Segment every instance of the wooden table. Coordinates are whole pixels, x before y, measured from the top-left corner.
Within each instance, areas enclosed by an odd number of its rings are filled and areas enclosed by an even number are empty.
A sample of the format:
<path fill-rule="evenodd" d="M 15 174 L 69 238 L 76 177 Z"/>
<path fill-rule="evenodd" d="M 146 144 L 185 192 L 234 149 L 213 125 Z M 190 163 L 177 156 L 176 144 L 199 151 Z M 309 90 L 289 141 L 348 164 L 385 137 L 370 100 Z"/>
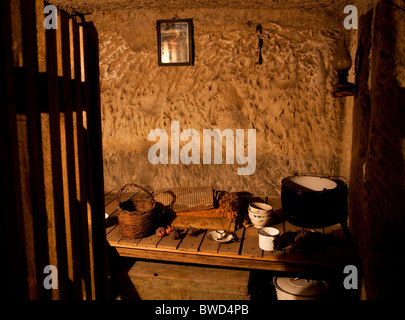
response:
<path fill-rule="evenodd" d="M 299 272 L 312 272 L 334 270 L 342 273 L 345 265 L 358 263 L 345 227 L 339 224 L 320 229 L 312 229 L 323 234 L 326 240 L 314 249 L 304 251 L 294 249 L 292 245 L 284 246 L 279 250 L 268 252 L 261 250 L 258 245 L 258 229 L 251 227 L 242 227 L 235 231 L 235 235 L 240 240 L 229 243 L 216 243 L 210 240 L 206 236 L 210 230 L 203 230 L 196 236 L 191 236 L 184 230 L 182 239 L 174 240 L 170 236 L 161 237 L 153 235 L 139 239 L 130 239 L 122 236 L 118 224 L 118 205 L 116 193 L 112 192 L 105 195 L 105 212 L 110 215 L 106 223 L 106 230 L 108 245 L 120 256 L 154 260 L 239 268 Z M 303 230 L 285 221 L 273 221 L 270 225 L 277 228 L 281 231 L 281 236 Z M 131 197 L 134 195 L 129 193 L 125 197 Z M 272 203 L 267 197 L 266 202 Z M 280 208 L 274 211 L 280 212 Z M 120 200 L 125 200 L 123 196 Z"/>

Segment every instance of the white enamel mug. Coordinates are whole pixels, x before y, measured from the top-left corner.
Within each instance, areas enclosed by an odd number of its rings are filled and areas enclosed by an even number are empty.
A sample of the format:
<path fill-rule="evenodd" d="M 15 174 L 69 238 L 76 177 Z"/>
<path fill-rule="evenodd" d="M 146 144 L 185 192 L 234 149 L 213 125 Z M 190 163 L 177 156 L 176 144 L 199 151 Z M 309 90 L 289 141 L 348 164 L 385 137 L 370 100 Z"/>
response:
<path fill-rule="evenodd" d="M 271 227 L 264 227 L 260 229 L 259 228 L 258 234 L 259 232 L 259 246 L 262 250 L 267 251 L 271 251 L 276 250 L 278 246 L 276 242 L 276 238 L 279 236 L 280 232 L 277 228 Z"/>

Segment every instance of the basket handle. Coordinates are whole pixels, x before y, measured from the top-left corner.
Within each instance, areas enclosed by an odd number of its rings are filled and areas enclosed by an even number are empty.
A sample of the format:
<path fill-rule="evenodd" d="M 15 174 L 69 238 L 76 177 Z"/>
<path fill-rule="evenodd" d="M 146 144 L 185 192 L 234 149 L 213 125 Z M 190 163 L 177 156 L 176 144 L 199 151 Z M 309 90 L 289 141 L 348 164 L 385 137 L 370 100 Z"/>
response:
<path fill-rule="evenodd" d="M 165 206 L 166 207 L 172 209 L 174 205 L 174 204 L 176 201 L 176 196 L 173 191 L 169 190 L 165 190 L 167 191 L 162 191 L 155 193 L 155 196 L 159 194 L 163 194 L 165 193 L 169 194 L 172 198 L 172 200 L 170 204 Z"/>
<path fill-rule="evenodd" d="M 117 197 L 118 205 L 122 204 L 121 203 L 121 196 L 124 190 L 127 186 L 130 186 L 135 187 L 143 191 L 148 194 L 151 198 L 152 204 L 153 206 L 155 204 L 155 200 L 152 193 L 151 193 L 147 190 L 139 185 L 132 183 L 128 183 L 123 185 L 118 192 L 118 199 Z"/>

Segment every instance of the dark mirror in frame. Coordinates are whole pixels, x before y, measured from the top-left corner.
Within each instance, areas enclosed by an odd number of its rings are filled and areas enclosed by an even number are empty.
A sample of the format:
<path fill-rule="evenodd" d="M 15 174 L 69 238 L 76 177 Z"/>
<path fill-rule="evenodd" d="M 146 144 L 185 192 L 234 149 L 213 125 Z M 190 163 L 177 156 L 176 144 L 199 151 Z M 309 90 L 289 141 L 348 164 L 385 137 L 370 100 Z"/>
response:
<path fill-rule="evenodd" d="M 194 54 L 193 31 L 193 26 L 192 19 L 173 19 L 171 20 L 157 20 L 158 59 L 158 64 L 161 66 L 185 66 L 194 64 Z"/>

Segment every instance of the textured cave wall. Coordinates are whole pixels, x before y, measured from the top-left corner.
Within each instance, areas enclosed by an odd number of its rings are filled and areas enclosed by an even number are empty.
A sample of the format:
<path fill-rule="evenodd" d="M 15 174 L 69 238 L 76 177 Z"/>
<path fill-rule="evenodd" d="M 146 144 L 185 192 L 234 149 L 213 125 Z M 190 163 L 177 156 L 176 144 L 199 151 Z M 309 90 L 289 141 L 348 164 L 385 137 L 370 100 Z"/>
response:
<path fill-rule="evenodd" d="M 91 17 L 99 33 L 100 47 L 100 61 L 105 189 L 119 188 L 124 183 L 135 182 L 155 190 L 177 186 L 211 185 L 216 188 L 232 191 L 248 191 L 258 194 L 279 194 L 281 178 L 296 172 L 341 175 L 343 133 L 345 113 L 345 99 L 333 99 L 331 92 L 336 76 L 331 63 L 336 38 L 342 37 L 342 16 L 327 10 L 278 10 L 198 9 L 170 10 L 162 7 L 158 9 L 116 10 L 108 13 L 94 12 Z M 179 120 L 180 130 L 194 128 L 202 135 L 202 129 L 247 129 L 256 129 L 257 172 L 249 176 L 237 176 L 238 164 L 181 164 L 153 165 L 148 162 L 148 150 L 155 143 L 148 140 L 149 131 L 159 127 L 170 133 L 170 121 Z M 195 65 L 190 67 L 159 67 L 157 63 L 156 19 L 194 18 Z M 258 39 L 255 27 L 259 24 L 263 25 L 263 64 L 258 66 Z"/>
<path fill-rule="evenodd" d="M 351 230 L 363 263 L 367 297 L 371 299 L 385 299 L 398 298 L 396 289 L 405 286 L 403 275 L 405 264 L 405 242 L 403 238 L 405 230 L 405 206 L 404 201 L 405 189 L 405 42 L 405 7 L 403 1 L 382 1 L 378 3 L 374 11 L 369 11 L 360 18 L 359 69 L 357 73 L 357 82 L 359 86 L 359 94 L 355 99 L 353 117 L 353 149 L 350 182 L 350 212 Z"/>

